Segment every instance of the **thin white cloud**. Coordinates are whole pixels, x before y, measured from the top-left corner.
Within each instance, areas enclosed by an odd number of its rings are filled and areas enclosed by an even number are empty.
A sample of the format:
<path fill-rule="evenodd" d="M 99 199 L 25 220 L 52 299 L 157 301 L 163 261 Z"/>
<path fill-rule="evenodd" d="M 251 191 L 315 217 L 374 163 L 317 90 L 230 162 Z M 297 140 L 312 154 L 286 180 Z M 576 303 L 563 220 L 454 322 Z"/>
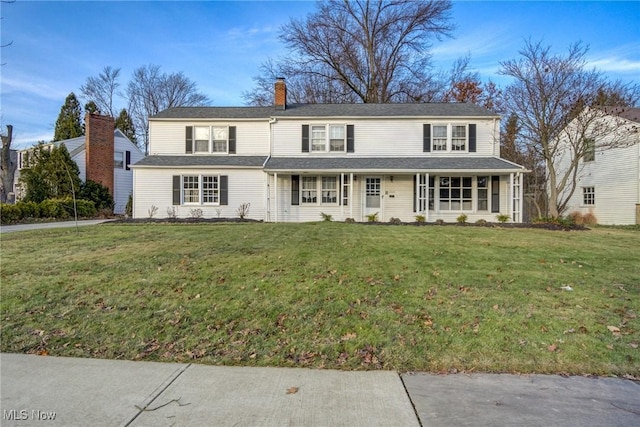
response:
<path fill-rule="evenodd" d="M 627 74 L 628 73 L 635 73 L 640 78 L 640 60 L 632 60 L 615 56 L 596 58 L 587 61 L 588 65 L 604 72 L 621 73 Z"/>
<path fill-rule="evenodd" d="M 43 99 L 59 101 L 64 99 L 69 94 L 68 90 L 58 86 L 54 83 L 40 80 L 32 76 L 7 77 L 5 73 L 2 80 L 2 92 L 3 96 L 16 92 L 20 93 L 22 95 L 34 95 Z"/>

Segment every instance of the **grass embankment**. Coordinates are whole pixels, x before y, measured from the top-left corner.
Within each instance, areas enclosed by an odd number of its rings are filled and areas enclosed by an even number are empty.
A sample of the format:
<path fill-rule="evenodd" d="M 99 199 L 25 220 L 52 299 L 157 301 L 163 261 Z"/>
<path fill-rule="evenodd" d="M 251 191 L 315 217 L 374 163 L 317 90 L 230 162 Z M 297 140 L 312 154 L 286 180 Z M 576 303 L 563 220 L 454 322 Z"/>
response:
<path fill-rule="evenodd" d="M 8 352 L 139 360 L 173 361 L 256 366 L 301 366 L 321 368 L 499 372 L 640 375 L 640 232 L 632 230 L 602 228 L 578 232 L 470 227 L 369 226 L 360 224 L 319 223 L 307 224 L 252 224 L 144 225 L 106 225 L 84 228 L 16 233 L 2 236 L 1 300 L 1 351 Z"/>

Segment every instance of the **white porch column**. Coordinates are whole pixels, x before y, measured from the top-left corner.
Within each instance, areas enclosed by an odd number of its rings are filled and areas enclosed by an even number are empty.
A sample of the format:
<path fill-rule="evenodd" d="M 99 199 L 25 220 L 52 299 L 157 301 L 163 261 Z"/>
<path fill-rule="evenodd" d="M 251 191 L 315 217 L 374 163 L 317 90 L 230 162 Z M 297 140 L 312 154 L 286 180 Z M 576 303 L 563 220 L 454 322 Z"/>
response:
<path fill-rule="evenodd" d="M 415 182 L 415 188 L 414 197 L 416 210 L 415 214 L 417 215 L 420 214 L 420 173 L 416 173 L 415 178 L 414 176 Z"/>
<path fill-rule="evenodd" d="M 278 200 L 278 174 L 274 172 L 274 194 L 275 214 L 274 216 L 276 224 L 278 221 L 278 209 L 279 205 Z"/>
<path fill-rule="evenodd" d="M 520 172 L 517 173 L 517 177 L 519 184 L 519 219 L 518 217 L 519 222 L 523 222 L 524 197 L 523 176 Z"/>
<path fill-rule="evenodd" d="M 350 214 L 349 217 L 353 219 L 353 209 L 354 201 L 353 196 L 354 190 L 353 192 L 354 184 L 354 174 L 350 172 L 350 176 L 349 197 L 349 210 Z"/>
<path fill-rule="evenodd" d="M 508 205 L 508 213 L 509 217 L 513 220 L 513 214 L 514 208 L 513 210 L 514 198 L 514 174 L 510 173 L 509 177 L 509 181 L 510 185 L 509 184 Z"/>
<path fill-rule="evenodd" d="M 425 214 L 424 212 L 425 217 L 425 221 L 429 221 L 429 173 L 425 173 Z"/>

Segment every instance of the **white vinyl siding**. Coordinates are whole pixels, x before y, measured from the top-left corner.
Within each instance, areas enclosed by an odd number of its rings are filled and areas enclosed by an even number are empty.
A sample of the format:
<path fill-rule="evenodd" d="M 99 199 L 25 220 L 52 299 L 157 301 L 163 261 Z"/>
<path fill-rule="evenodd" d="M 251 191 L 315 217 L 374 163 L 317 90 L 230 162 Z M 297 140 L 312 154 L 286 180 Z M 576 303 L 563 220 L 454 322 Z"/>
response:
<path fill-rule="evenodd" d="M 189 121 L 178 121 L 174 122 L 149 120 L 150 136 L 149 155 L 185 155 L 185 130 L 187 126 L 210 126 L 226 128 L 236 126 L 236 155 L 269 155 L 270 127 L 267 119 L 260 121 L 248 121 L 244 122 L 230 121 L 222 121 L 218 122 L 212 121 L 195 122 Z M 217 148 L 221 148 L 223 144 L 219 143 Z M 299 149 L 298 137 L 296 145 Z"/>
<path fill-rule="evenodd" d="M 423 124 L 428 123 L 439 124 L 438 120 L 420 119 L 399 119 L 395 120 L 385 119 L 349 119 L 348 123 L 354 126 L 355 153 L 344 153 L 350 157 L 359 157 L 374 156 L 379 157 L 390 156 L 431 156 L 436 155 L 451 156 L 452 152 L 433 153 L 423 153 Z M 318 122 L 311 122 L 307 119 L 300 119 L 278 118 L 278 122 L 273 128 L 273 156 L 305 156 L 309 155 L 320 156 L 324 154 L 312 151 L 312 126 L 324 126 L 329 120 Z M 498 134 L 499 128 L 499 120 L 489 119 L 469 119 L 461 120 L 447 120 L 447 124 L 466 126 L 471 123 L 476 124 L 476 152 L 471 153 L 465 152 L 454 154 L 468 156 L 495 156 L 499 154 Z M 305 124 L 309 125 L 309 153 L 302 153 L 301 148 L 302 128 Z M 326 156 L 335 156 L 338 154 L 326 151 Z"/>
<path fill-rule="evenodd" d="M 243 203 L 250 203 L 248 219 L 265 220 L 265 173 L 259 169 L 232 170 L 228 169 L 199 169 L 195 173 L 194 169 L 184 168 L 166 169 L 154 168 L 134 168 L 134 218 L 149 218 L 149 210 L 153 205 L 158 209 L 155 218 L 168 218 L 168 212 L 175 208 L 176 215 L 180 218 L 187 218 L 191 216 L 190 210 L 195 208 L 202 209 L 202 218 L 217 218 L 218 214 L 223 218 L 237 218 L 237 209 Z M 228 177 L 227 193 L 228 197 L 228 204 L 223 206 L 211 203 L 199 204 L 186 204 L 174 206 L 172 193 L 173 179 L 175 175 L 186 176 L 202 175 L 207 176 L 220 176 L 224 175 Z"/>

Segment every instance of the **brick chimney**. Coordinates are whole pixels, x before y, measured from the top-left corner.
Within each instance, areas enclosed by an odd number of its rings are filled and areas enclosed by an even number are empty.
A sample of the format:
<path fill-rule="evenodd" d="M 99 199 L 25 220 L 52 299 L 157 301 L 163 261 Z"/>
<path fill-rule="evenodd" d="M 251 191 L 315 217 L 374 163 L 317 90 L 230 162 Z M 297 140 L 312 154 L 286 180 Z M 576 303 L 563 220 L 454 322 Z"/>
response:
<path fill-rule="evenodd" d="M 87 113 L 85 117 L 85 142 L 86 164 L 86 179 L 99 183 L 108 188 L 111 195 L 114 196 L 114 118 L 97 114 Z"/>
<path fill-rule="evenodd" d="M 275 83 L 275 100 L 274 104 L 275 108 L 281 110 L 285 110 L 286 106 L 286 85 L 284 77 L 278 77 Z"/>

